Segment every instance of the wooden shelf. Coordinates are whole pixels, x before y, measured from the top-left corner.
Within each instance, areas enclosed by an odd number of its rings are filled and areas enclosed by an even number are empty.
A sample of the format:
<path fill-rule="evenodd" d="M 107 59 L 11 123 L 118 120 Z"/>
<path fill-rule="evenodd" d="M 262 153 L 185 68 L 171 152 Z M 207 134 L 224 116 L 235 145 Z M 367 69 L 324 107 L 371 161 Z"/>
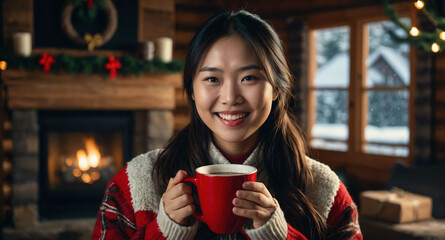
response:
<path fill-rule="evenodd" d="M 31 109 L 98 110 L 131 110 L 164 109 L 173 110 L 175 107 L 175 89 L 181 87 L 182 83 L 182 74 L 149 74 L 141 76 L 129 76 L 119 75 L 115 80 L 97 75 L 86 75 L 78 74 L 74 75 L 64 74 L 45 73 L 40 71 L 12 70 L 3 71 L 3 77 L 6 87 L 8 108 L 13 109 Z"/>

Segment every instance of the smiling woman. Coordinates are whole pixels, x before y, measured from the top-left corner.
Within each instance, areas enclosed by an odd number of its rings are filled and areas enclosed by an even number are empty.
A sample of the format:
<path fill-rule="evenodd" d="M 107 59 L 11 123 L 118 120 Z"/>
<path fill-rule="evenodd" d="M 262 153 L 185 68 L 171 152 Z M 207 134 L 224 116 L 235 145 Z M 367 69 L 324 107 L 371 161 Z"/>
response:
<path fill-rule="evenodd" d="M 356 207 L 345 187 L 329 167 L 307 157 L 305 144 L 288 104 L 291 97 L 292 79 L 280 40 L 270 25 L 257 16 L 245 11 L 222 13 L 211 18 L 203 25 L 192 40 L 185 64 L 183 86 L 191 106 L 191 122 L 162 149 L 155 150 L 134 159 L 110 181 L 98 216 L 93 239 L 129 239 L 135 237 L 149 239 L 296 239 L 302 240 L 341 239 L 362 239 L 358 222 Z M 182 181 L 189 175 L 194 175 L 197 168 L 205 165 L 235 163 L 253 166 L 258 169 L 257 182 L 244 183 L 231 200 L 233 214 L 248 219 L 240 232 L 225 237 L 215 233 L 204 223 L 192 217 L 199 209 L 194 190 Z M 213 202 L 215 208 L 222 207 Z"/>

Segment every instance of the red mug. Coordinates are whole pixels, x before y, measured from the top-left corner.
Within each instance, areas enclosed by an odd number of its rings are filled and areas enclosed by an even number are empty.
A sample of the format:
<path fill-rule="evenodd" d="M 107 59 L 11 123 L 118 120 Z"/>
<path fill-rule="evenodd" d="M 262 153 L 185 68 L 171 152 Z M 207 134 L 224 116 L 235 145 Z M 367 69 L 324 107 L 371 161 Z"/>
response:
<path fill-rule="evenodd" d="M 192 183 L 196 186 L 202 214 L 194 213 L 193 216 L 199 220 L 207 224 L 211 231 L 220 234 L 232 234 L 240 231 L 246 219 L 237 215 L 233 214 L 232 210 L 234 206 L 232 202 L 236 195 L 236 191 L 242 188 L 242 184 L 247 181 L 256 181 L 257 169 L 251 166 L 236 164 L 218 164 L 203 166 L 196 169 L 196 177 L 186 177 L 183 181 Z"/>

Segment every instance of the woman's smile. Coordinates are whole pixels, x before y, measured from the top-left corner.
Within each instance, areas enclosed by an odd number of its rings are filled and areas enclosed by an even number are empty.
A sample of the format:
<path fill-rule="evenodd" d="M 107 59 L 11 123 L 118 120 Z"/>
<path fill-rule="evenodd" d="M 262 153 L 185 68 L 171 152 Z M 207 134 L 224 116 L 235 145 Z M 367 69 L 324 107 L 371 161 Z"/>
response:
<path fill-rule="evenodd" d="M 219 117 L 222 123 L 227 126 L 232 127 L 238 126 L 242 124 L 246 119 L 249 115 L 249 113 L 247 112 L 230 112 L 226 111 L 224 112 L 218 112 L 214 114 L 218 117 Z"/>

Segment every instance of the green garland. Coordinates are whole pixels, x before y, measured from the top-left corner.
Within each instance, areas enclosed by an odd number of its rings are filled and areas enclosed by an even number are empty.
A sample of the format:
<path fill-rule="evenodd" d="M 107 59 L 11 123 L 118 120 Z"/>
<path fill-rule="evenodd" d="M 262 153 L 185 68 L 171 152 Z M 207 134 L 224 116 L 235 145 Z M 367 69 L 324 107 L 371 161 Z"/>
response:
<path fill-rule="evenodd" d="M 106 0 L 94 0 L 94 5 L 91 7 L 87 7 L 87 3 L 83 0 L 73 0 L 73 5 L 76 10 L 77 8 L 77 16 L 82 22 L 87 23 L 93 22 L 96 17 L 98 13 L 99 9 L 103 8 L 105 5 Z"/>
<path fill-rule="evenodd" d="M 105 77 L 110 73 L 104 66 L 108 61 L 108 56 L 89 56 L 75 57 L 62 53 L 54 56 L 55 62 L 51 67 L 50 72 L 57 73 L 67 72 L 70 74 L 84 73 L 85 74 L 99 74 Z M 140 76 L 146 73 L 156 73 L 161 72 L 170 74 L 182 72 L 184 67 L 184 61 L 182 60 L 175 59 L 168 63 L 164 63 L 156 58 L 152 61 L 145 61 L 134 57 L 130 55 L 127 55 L 117 58 L 121 64 L 121 68 L 116 71 L 125 75 L 135 75 Z M 19 69 L 34 70 L 43 69 L 39 62 L 41 55 L 33 55 L 29 57 L 24 57 L 18 56 L 10 52 L 4 52 L 0 60 L 6 61 L 8 65 L 8 69 Z"/>
<path fill-rule="evenodd" d="M 390 4 L 388 0 L 384 0 L 385 8 L 384 12 L 389 18 L 389 19 L 406 32 L 407 36 L 406 38 L 401 37 L 393 32 L 392 30 L 386 29 L 387 31 L 393 39 L 399 42 L 407 42 L 411 44 L 421 48 L 428 52 L 431 51 L 431 46 L 433 43 L 437 43 L 441 50 L 445 49 L 445 41 L 440 39 L 439 35 L 445 28 L 445 18 L 441 17 L 436 13 L 433 5 L 429 1 L 423 0 L 425 3 L 425 9 L 431 17 L 437 24 L 433 32 L 427 32 L 420 30 L 419 36 L 414 36 L 410 35 L 411 26 L 409 26 L 402 22 L 393 6 Z"/>

